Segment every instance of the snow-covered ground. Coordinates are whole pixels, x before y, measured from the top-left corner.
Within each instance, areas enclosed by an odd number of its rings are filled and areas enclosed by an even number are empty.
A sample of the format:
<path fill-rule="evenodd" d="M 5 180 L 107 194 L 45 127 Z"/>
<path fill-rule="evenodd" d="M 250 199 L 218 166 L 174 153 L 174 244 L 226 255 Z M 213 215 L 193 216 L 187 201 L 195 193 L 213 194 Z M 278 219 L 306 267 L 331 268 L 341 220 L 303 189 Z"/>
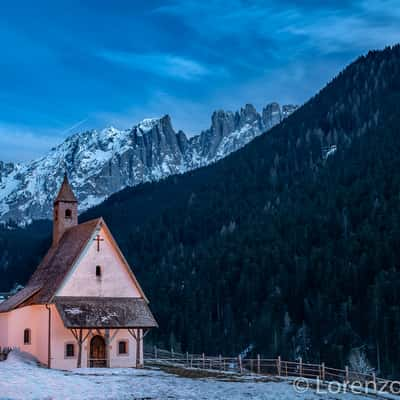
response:
<path fill-rule="evenodd" d="M 152 369 L 82 369 L 70 372 L 51 370 L 40 367 L 20 353 L 13 351 L 9 356 L 7 361 L 0 362 L 0 400 L 13 399 L 34 400 L 68 400 L 77 399 L 81 400 L 105 399 L 122 400 L 127 399 L 136 400 L 153 399 L 207 400 L 211 399 L 220 400 L 237 400 L 246 399 L 269 400 L 364 400 L 368 397 L 348 394 L 318 394 L 312 391 L 308 391 L 303 394 L 296 393 L 292 385 L 285 382 L 256 382 L 248 379 L 239 382 L 218 380 L 209 378 L 197 379 L 182 378 L 175 375 Z"/>

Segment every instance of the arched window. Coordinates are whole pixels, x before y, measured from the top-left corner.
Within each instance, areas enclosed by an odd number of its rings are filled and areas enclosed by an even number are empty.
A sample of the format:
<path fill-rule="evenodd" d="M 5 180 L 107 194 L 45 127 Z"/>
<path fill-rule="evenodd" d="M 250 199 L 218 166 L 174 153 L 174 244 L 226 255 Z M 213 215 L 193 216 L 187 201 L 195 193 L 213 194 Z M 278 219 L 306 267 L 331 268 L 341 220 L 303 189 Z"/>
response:
<path fill-rule="evenodd" d="M 101 268 L 100 264 L 99 266 L 98 264 L 96 267 L 96 277 L 101 277 L 101 272 L 102 274 Z"/>
<path fill-rule="evenodd" d="M 31 330 L 29 329 L 25 329 L 24 332 L 24 344 L 27 345 L 31 344 Z"/>
<path fill-rule="evenodd" d="M 67 219 L 71 219 L 72 217 L 72 211 L 70 209 L 66 209 L 65 212 L 65 218 Z"/>

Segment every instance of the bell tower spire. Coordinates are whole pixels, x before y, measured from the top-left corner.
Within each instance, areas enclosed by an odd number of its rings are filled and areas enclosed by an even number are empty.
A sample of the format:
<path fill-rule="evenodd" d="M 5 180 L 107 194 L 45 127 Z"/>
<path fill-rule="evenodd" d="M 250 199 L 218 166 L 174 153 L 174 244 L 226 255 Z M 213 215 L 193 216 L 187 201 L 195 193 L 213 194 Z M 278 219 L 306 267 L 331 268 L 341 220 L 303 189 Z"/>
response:
<path fill-rule="evenodd" d="M 57 197 L 54 201 L 53 224 L 53 246 L 58 244 L 64 233 L 68 229 L 74 226 L 78 225 L 78 202 L 72 190 L 67 177 L 66 173 Z"/>

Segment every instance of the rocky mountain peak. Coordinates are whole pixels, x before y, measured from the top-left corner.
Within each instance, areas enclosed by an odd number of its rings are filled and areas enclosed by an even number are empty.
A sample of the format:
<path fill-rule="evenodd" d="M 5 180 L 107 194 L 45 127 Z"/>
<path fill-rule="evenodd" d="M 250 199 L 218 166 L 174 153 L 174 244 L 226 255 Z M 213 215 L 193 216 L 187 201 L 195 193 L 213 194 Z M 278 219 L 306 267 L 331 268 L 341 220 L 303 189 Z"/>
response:
<path fill-rule="evenodd" d="M 221 138 L 229 134 L 234 129 L 235 125 L 234 115 L 233 112 L 221 110 L 217 110 L 212 114 L 212 118 L 211 131 L 216 137 Z"/>
<path fill-rule="evenodd" d="M 252 123 L 260 118 L 259 114 L 255 108 L 252 104 L 246 104 L 244 108 L 241 108 L 240 113 L 240 119 L 242 123 Z"/>
<path fill-rule="evenodd" d="M 273 102 L 264 107 L 262 111 L 262 119 L 264 126 L 268 129 L 281 122 L 282 118 L 282 113 L 281 108 L 279 104 L 275 102 Z"/>
<path fill-rule="evenodd" d="M 0 163 L 0 221 L 14 220 L 20 223 L 24 223 L 34 219 L 51 217 L 52 203 L 66 169 L 79 201 L 80 212 L 101 202 L 110 195 L 128 186 L 134 186 L 142 182 L 158 180 L 172 174 L 182 173 L 214 162 L 245 145 L 254 138 L 278 123 L 296 107 L 291 105 L 281 107 L 276 102 L 265 106 L 260 116 L 253 105 L 247 104 L 237 112 L 218 110 L 212 114 L 210 128 L 193 137 L 188 138 L 183 131 L 175 132 L 169 114 L 159 118 L 146 118 L 131 129 L 120 130 L 111 126 L 102 130 L 90 130 L 72 135 L 45 156 L 26 164 Z"/>

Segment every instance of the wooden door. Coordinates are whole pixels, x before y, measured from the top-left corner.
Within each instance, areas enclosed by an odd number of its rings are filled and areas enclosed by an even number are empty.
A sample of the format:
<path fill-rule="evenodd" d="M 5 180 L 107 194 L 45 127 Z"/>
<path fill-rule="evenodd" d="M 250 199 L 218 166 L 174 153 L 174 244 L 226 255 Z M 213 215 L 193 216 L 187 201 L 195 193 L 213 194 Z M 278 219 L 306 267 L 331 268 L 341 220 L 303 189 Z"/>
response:
<path fill-rule="evenodd" d="M 106 348 L 105 341 L 103 337 L 99 335 L 96 335 L 91 339 L 90 344 L 90 367 L 94 367 L 97 368 L 102 367 L 106 367 Z"/>

